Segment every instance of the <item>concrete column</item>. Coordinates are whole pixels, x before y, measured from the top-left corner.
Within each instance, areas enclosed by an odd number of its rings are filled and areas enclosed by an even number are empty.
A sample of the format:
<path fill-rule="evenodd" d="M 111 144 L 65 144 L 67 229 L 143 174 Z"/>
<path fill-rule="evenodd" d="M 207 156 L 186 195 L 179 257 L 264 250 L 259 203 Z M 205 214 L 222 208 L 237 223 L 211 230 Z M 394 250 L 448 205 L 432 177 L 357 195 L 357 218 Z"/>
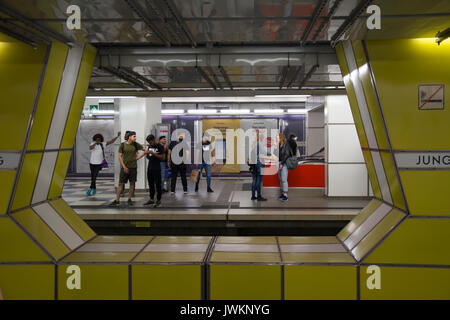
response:
<path fill-rule="evenodd" d="M 161 122 L 161 98 L 121 98 L 116 100 L 115 106 L 118 110 L 115 116 L 115 125 L 119 127 L 122 133 L 121 142 L 123 141 L 123 136 L 127 130 L 135 131 L 137 135 L 137 142 L 144 145 L 146 143 L 145 139 L 148 134 L 155 133 L 155 125 Z M 138 166 L 136 188 L 142 190 L 147 188 L 146 174 L 147 160 L 143 158 L 138 161 Z M 117 165 L 115 169 L 115 180 L 118 184 L 120 168 L 120 165 Z M 116 163 L 119 164 L 118 158 Z M 116 154 L 119 152 L 116 149 Z"/>

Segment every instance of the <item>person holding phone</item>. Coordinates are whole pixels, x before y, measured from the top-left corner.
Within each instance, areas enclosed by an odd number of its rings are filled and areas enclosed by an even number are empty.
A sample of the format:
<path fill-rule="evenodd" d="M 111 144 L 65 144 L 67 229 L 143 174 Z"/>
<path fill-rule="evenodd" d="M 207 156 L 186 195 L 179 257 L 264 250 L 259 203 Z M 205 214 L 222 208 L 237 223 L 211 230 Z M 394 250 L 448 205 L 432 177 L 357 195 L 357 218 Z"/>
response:
<path fill-rule="evenodd" d="M 155 205 L 155 208 L 161 204 L 162 191 L 161 184 L 161 168 L 160 163 L 165 161 L 166 159 L 164 147 L 157 143 L 156 139 L 154 135 L 149 134 L 146 139 L 149 145 L 147 151 L 139 156 L 138 159 L 145 155 L 147 156 L 148 161 L 147 175 L 149 187 L 149 193 L 150 199 L 143 205 Z M 154 200 L 155 192 L 156 188 L 156 203 Z"/>
<path fill-rule="evenodd" d="M 86 191 L 87 196 L 94 195 L 96 194 L 96 182 L 99 172 L 102 168 L 102 164 L 105 159 L 105 153 L 104 151 L 106 147 L 112 144 L 117 140 L 121 133 L 119 131 L 118 135 L 111 140 L 105 143 L 103 135 L 99 133 L 95 134 L 92 139 L 93 141 L 89 148 L 90 150 L 90 162 L 91 182 L 90 186 L 87 192 Z"/>

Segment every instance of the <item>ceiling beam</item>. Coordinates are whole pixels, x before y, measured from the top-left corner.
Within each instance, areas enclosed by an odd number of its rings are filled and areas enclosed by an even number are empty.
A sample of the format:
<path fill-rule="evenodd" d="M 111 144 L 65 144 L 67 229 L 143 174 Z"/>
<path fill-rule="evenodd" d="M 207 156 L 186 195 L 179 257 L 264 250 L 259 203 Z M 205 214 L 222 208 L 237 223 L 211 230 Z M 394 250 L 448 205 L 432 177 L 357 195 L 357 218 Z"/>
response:
<path fill-rule="evenodd" d="M 311 67 L 311 68 L 302 80 L 300 84 L 298 89 L 300 90 L 311 77 L 316 70 L 317 70 L 319 66 L 320 65 L 316 64 L 315 65 Z"/>
<path fill-rule="evenodd" d="M 182 17 L 179 13 L 175 5 L 172 1 L 173 0 L 163 0 L 169 10 L 169 11 L 174 18 L 176 22 L 176 23 L 183 31 L 186 36 L 189 40 L 193 48 L 197 46 L 197 44 L 192 34 L 188 28 Z"/>
<path fill-rule="evenodd" d="M 31 19 L 30 19 L 19 12 L 9 7 L 2 3 L 0 3 L 0 12 L 2 12 L 13 18 L 14 18 L 21 22 L 28 27 L 36 30 L 48 37 L 50 37 L 63 43 L 67 45 L 72 46 L 73 45 L 73 41 L 63 35 L 59 34 L 60 33 L 55 32 L 47 27 L 35 22 Z"/>
<path fill-rule="evenodd" d="M 223 88 L 212 67 L 211 66 L 207 66 L 206 68 L 212 76 L 214 80 L 216 85 L 221 89 L 223 89 Z"/>
<path fill-rule="evenodd" d="M 340 3 L 341 5 L 342 0 L 336 0 L 331 8 L 328 13 L 327 17 L 324 19 L 322 21 L 320 25 L 317 29 L 314 35 L 311 40 L 314 42 L 316 42 L 317 37 L 319 36 L 325 26 L 326 25 L 330 22 L 333 17 L 334 14 L 339 7 Z"/>
<path fill-rule="evenodd" d="M 100 69 L 110 73 L 111 74 L 136 86 L 142 89 L 147 90 L 149 89 L 140 81 L 128 75 L 122 71 L 118 69 L 113 67 L 108 67 L 102 66 L 98 68 Z"/>
<path fill-rule="evenodd" d="M 157 84 L 151 80 L 145 77 L 129 68 L 123 67 L 118 67 L 118 70 L 123 72 L 127 74 L 132 77 L 133 77 L 151 87 L 155 89 L 162 90 L 162 87 Z"/>
<path fill-rule="evenodd" d="M 220 65 L 219 64 L 218 68 L 223 78 L 224 78 L 228 85 L 231 90 L 233 90 L 233 85 L 229 78 L 228 74 L 227 74 L 225 69 Z"/>
<path fill-rule="evenodd" d="M 359 4 L 353 9 L 349 16 L 342 24 L 331 38 L 331 43 L 334 48 L 336 44 L 345 33 L 354 23 L 370 4 L 373 0 L 361 0 Z"/>
<path fill-rule="evenodd" d="M 203 69 L 203 68 L 199 66 L 195 66 L 196 70 L 210 85 L 215 91 L 217 88 L 215 84 L 209 77 Z"/>
<path fill-rule="evenodd" d="M 293 82 L 297 79 L 298 75 L 300 72 L 302 68 L 302 66 L 297 66 L 294 72 L 294 73 L 288 83 L 286 87 L 289 88 L 290 88 Z"/>
<path fill-rule="evenodd" d="M 279 89 L 282 89 L 284 83 L 290 70 L 290 66 L 288 65 L 289 66 L 284 66 L 283 69 L 281 76 L 281 79 L 279 85 Z"/>
<path fill-rule="evenodd" d="M 329 0 L 319 0 L 318 4 L 316 6 L 312 15 L 312 17 L 307 26 L 302 36 L 300 41 L 302 44 L 306 41 L 310 34 L 314 26 L 318 20 L 318 18 L 322 12 Z"/>
<path fill-rule="evenodd" d="M 329 45 L 323 45 L 305 46 L 299 47 L 297 42 L 295 46 L 288 46 L 278 45 L 270 46 L 266 44 L 262 46 L 213 46 L 212 48 L 200 47 L 193 48 L 184 46 L 167 48 L 155 47 L 124 46 L 111 44 L 103 46 L 101 44 L 97 44 L 98 52 L 99 55 L 148 55 L 171 54 L 202 54 L 207 55 L 224 53 L 222 54 L 284 54 L 288 53 L 299 54 L 335 54 L 335 50 Z"/>
<path fill-rule="evenodd" d="M 138 15 L 144 22 L 155 34 L 167 47 L 170 47 L 171 45 L 170 41 L 167 40 L 165 36 L 161 33 L 152 21 L 144 12 L 145 12 L 141 6 L 135 1 L 137 0 L 124 0 L 136 15 Z"/>
<path fill-rule="evenodd" d="M 203 97 L 226 96 L 244 96 L 267 95 L 281 95 L 279 94 L 288 95 L 323 95 L 346 94 L 346 89 L 305 89 L 301 90 L 295 89 L 288 90 L 268 89 L 263 89 L 249 90 L 245 89 L 239 90 L 220 90 L 204 89 L 202 90 L 185 90 L 143 91 L 138 91 L 128 90 L 124 91 L 104 90 L 88 90 L 87 95 L 92 96 L 126 96 L 149 97 Z"/>

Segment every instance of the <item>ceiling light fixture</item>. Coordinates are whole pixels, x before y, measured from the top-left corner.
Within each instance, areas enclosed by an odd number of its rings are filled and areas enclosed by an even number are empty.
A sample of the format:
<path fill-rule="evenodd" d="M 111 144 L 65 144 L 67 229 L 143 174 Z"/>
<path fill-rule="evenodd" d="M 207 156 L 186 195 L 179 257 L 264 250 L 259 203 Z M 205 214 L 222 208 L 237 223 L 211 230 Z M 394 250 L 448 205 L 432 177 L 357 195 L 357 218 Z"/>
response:
<path fill-rule="evenodd" d="M 221 110 L 222 115 L 223 114 L 232 115 L 249 114 L 250 112 L 250 110 L 248 109 L 224 109 L 226 110 Z"/>
<path fill-rule="evenodd" d="M 440 43 L 450 37 L 450 28 L 448 28 L 443 31 L 438 32 L 436 35 L 436 42 L 439 46 L 440 44 Z"/>
<path fill-rule="evenodd" d="M 180 114 L 184 114 L 185 111 L 181 109 L 164 109 L 166 110 L 161 110 L 161 114 L 166 115 Z"/>
<path fill-rule="evenodd" d="M 207 109 L 209 110 L 201 109 L 189 109 L 187 112 L 190 114 L 205 115 L 212 114 L 216 114 L 217 112 L 217 110 L 215 109 Z"/>
<path fill-rule="evenodd" d="M 280 114 L 284 113 L 284 110 L 282 109 L 255 109 L 254 112 L 256 114 Z"/>

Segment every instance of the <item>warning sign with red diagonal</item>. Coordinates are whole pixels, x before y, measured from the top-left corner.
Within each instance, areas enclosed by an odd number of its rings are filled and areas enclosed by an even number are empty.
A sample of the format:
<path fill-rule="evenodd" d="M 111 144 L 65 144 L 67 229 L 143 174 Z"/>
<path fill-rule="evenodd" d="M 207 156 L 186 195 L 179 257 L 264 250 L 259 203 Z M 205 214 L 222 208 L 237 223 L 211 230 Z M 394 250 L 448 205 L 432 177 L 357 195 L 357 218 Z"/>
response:
<path fill-rule="evenodd" d="M 439 85 L 419 85 L 419 110 L 429 110 L 444 109 L 444 85 L 443 84 Z"/>

